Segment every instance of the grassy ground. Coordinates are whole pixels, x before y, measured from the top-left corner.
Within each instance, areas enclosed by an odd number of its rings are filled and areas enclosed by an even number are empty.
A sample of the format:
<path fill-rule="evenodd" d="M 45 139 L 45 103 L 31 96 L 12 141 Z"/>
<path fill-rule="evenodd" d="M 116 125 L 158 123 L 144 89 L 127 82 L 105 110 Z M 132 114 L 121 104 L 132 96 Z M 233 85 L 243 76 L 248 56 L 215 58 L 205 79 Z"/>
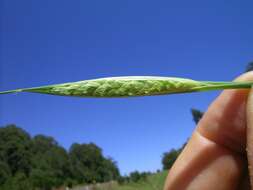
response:
<path fill-rule="evenodd" d="M 167 171 L 163 171 L 165 172 L 162 172 L 149 176 L 146 181 L 141 182 L 137 183 L 132 183 L 121 185 L 118 186 L 113 188 L 112 190 L 162 190 L 164 185 L 165 180 L 167 175 Z"/>
<path fill-rule="evenodd" d="M 148 176 L 146 180 L 145 181 L 141 181 L 137 183 L 133 183 L 133 182 L 121 185 L 120 185 L 116 182 L 110 182 L 102 184 L 98 184 L 89 186 L 82 186 L 76 187 L 70 190 L 163 190 L 163 188 L 168 171 L 164 171 L 159 173 L 158 173 Z"/>

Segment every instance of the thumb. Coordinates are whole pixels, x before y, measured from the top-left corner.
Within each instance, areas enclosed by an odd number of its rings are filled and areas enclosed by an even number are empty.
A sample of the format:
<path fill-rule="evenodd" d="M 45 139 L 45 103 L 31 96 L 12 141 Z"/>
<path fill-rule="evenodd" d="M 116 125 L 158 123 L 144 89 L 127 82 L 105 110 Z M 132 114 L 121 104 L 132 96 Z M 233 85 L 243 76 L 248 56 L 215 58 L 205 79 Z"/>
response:
<path fill-rule="evenodd" d="M 247 115 L 246 113 L 247 119 L 247 145 L 246 143 L 247 149 L 247 156 L 249 165 L 248 167 L 250 178 L 251 187 L 253 187 L 253 89 L 252 87 L 248 97 L 247 108 Z"/>

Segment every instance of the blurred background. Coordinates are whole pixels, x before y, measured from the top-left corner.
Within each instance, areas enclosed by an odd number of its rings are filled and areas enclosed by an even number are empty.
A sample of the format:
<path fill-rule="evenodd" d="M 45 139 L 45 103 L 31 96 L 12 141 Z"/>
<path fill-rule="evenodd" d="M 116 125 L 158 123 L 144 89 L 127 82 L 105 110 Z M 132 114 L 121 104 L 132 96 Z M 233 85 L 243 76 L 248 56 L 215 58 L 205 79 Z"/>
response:
<path fill-rule="evenodd" d="M 101 1 L 97 0 L 89 1 L 48 0 L 40 1 L 25 0 L 21 1 L 15 0 L 10 1 L 2 0 L 0 6 L 0 91 L 11 89 L 77 81 L 102 77 L 135 75 L 140 76 L 169 76 L 190 78 L 198 80 L 229 81 L 244 72 L 246 67 L 253 59 L 253 29 L 252 25 L 253 15 L 252 10 L 253 2 L 249 0 L 243 1 L 203 1 L 199 0 L 187 1 Z M 13 124 L 27 132 L 32 140 L 39 134 L 52 137 L 55 143 L 68 152 L 75 142 L 79 147 L 91 143 L 100 150 L 102 155 L 116 164 L 122 176 L 127 175 L 135 170 L 153 172 L 163 169 L 162 159 L 165 153 L 173 149 L 180 149 L 190 136 L 195 126 L 191 112 L 192 107 L 204 112 L 212 101 L 220 92 L 211 92 L 149 97 L 118 99 L 100 99 L 63 97 L 25 93 L 0 96 L 0 126 L 5 129 L 7 124 Z M 11 175 L 15 175 L 15 171 L 8 171 Z M 28 168 L 26 176 L 31 176 Z"/>

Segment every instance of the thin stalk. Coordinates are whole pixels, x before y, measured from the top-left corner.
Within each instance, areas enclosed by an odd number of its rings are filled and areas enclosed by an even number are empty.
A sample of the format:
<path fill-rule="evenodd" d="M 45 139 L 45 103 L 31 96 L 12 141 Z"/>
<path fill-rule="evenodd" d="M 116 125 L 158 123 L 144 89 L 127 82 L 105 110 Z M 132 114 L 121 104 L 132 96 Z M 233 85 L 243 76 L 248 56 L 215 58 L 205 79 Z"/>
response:
<path fill-rule="evenodd" d="M 248 89 L 252 87 L 253 85 L 253 81 L 251 82 L 217 82 L 207 81 L 203 81 L 201 82 L 207 84 L 207 86 L 203 87 L 203 86 L 201 87 L 196 87 L 197 90 L 199 88 L 199 91 L 203 91 L 216 90 L 235 89 Z"/>
<path fill-rule="evenodd" d="M 0 94 L 4 94 L 15 93 L 22 92 L 22 89 L 15 89 L 17 90 L 12 90 L 4 91 L 0 92 Z"/>

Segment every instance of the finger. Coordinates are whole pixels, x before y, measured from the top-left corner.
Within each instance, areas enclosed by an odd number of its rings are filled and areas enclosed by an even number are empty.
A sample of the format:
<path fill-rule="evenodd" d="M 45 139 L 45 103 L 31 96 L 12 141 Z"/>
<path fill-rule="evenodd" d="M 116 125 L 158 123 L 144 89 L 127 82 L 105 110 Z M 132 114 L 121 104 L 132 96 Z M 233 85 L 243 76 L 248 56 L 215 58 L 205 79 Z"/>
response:
<path fill-rule="evenodd" d="M 204 136 L 209 139 L 230 149 L 235 152 L 241 153 L 245 153 L 246 141 L 246 105 L 249 92 L 248 88 L 243 90 L 227 90 L 221 93 L 221 94 L 209 107 L 207 112 L 199 123 L 197 130 Z M 243 75 L 236 79 L 236 81 L 249 81 L 253 80 L 253 72 L 250 72 Z"/>
<path fill-rule="evenodd" d="M 197 132 L 195 132 L 187 145 L 169 172 L 166 183 L 165 190 L 175 190 L 179 189 L 182 190 L 189 189 L 222 190 L 232 190 L 236 188 L 239 184 L 240 177 L 242 176 L 243 170 L 243 159 L 239 156 L 233 153 L 227 149 L 212 141 L 204 137 Z"/>
<path fill-rule="evenodd" d="M 252 88 L 248 98 L 247 111 L 247 154 L 249 165 L 249 170 L 251 186 L 253 183 L 253 150 L 253 90 Z"/>
<path fill-rule="evenodd" d="M 168 175 L 165 187 L 165 189 L 171 190 L 176 189 L 224 189 L 235 189 L 239 185 L 241 177 L 245 169 L 245 158 L 244 154 L 246 138 L 246 114 L 245 107 L 248 94 L 248 90 L 227 90 L 222 93 L 210 106 L 207 112 L 199 123 L 197 128 L 194 132 L 189 142 L 171 169 Z M 238 81 L 253 80 L 253 71 L 238 78 Z"/>

